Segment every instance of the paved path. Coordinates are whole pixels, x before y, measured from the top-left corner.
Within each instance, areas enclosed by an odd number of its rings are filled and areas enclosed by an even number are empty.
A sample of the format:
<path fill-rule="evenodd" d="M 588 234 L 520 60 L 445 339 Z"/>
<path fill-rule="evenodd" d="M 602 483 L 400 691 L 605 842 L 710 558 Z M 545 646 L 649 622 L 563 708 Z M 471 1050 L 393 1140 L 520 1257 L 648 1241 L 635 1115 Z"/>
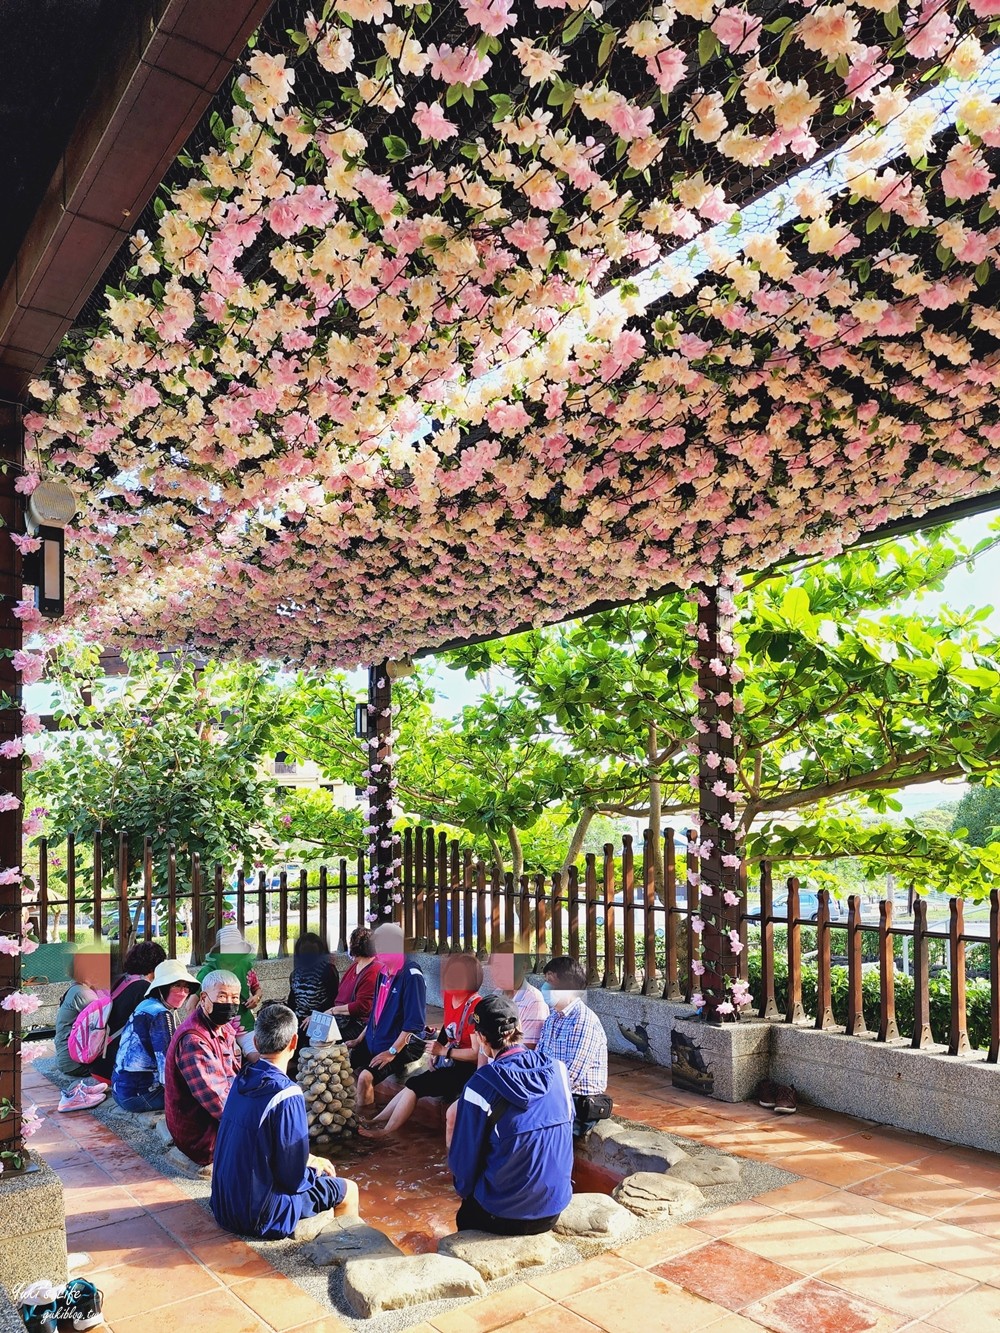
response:
<path fill-rule="evenodd" d="M 731 1106 L 672 1090 L 664 1070 L 612 1059 L 612 1091 L 622 1115 L 797 1173 L 802 1179 L 754 1200 L 654 1235 L 413 1326 L 413 1333 L 487 1333 L 502 1328 L 518 1333 L 699 1333 L 733 1333 L 765 1327 L 779 1333 L 851 1333 L 934 1330 L 956 1333 L 1000 1326 L 1000 1158 L 816 1109 L 781 1118 L 750 1104 Z M 199 1206 L 88 1114 L 49 1115 L 33 1143 L 64 1179 L 70 1249 L 90 1254 L 87 1270 L 105 1291 L 105 1311 L 112 1333 L 187 1333 L 204 1327 L 215 1333 L 335 1333 L 346 1326 L 246 1245 L 217 1229 Z M 54 1110 L 58 1091 L 38 1073 L 25 1069 L 25 1090 L 46 1113 Z"/>

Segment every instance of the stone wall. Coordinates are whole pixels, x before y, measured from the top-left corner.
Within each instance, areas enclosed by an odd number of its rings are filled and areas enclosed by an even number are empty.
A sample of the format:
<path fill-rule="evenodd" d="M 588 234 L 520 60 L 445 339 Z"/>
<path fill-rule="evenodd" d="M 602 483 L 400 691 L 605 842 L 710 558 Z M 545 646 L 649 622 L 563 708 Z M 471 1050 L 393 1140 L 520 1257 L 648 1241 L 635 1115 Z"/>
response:
<path fill-rule="evenodd" d="M 67 1255 L 63 1190 L 59 1177 L 45 1161 L 36 1157 L 37 1170 L 24 1174 L 3 1174 L 0 1184 L 0 1285 L 13 1293 L 25 1285 L 45 1279 L 58 1285 L 67 1281 Z"/>

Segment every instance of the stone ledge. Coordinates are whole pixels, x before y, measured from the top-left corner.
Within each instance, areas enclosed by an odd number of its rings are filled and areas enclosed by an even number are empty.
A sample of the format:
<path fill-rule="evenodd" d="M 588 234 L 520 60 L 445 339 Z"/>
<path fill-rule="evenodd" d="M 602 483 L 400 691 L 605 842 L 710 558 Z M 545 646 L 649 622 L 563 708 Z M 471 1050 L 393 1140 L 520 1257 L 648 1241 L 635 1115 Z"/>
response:
<path fill-rule="evenodd" d="M 470 1230 L 451 1234 L 441 1239 L 438 1244 L 438 1253 L 458 1259 L 470 1265 L 488 1282 L 530 1267 L 544 1266 L 559 1260 L 564 1250 L 551 1233 L 522 1236 L 500 1236 L 478 1231 Z"/>
<path fill-rule="evenodd" d="M 432 1301 L 487 1295 L 487 1289 L 483 1279 L 473 1267 L 455 1258 L 434 1254 L 349 1260 L 344 1266 L 344 1295 L 351 1309 L 358 1315 L 367 1318 L 386 1311 L 398 1310 Z"/>
<path fill-rule="evenodd" d="M 67 1253 L 63 1188 L 58 1176 L 44 1160 L 34 1157 L 39 1170 L 23 1175 L 4 1174 L 0 1179 L 0 1237 L 4 1238 L 0 1251 L 0 1285 L 14 1292 L 24 1284 L 45 1279 L 57 1284 L 67 1281 Z"/>

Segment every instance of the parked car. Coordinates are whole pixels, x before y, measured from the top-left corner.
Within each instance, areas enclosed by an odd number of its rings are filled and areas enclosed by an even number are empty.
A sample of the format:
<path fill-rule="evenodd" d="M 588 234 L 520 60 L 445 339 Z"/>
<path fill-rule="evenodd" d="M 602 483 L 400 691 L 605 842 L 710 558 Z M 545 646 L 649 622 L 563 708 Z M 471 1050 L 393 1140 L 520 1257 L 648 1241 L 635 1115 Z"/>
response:
<path fill-rule="evenodd" d="M 634 905 L 632 914 L 636 938 L 643 937 L 645 929 L 645 911 L 642 887 L 637 885 L 634 896 Z M 665 908 L 662 900 L 657 894 L 654 899 L 656 926 L 656 936 L 661 938 L 665 936 Z M 624 892 L 619 892 L 612 901 L 615 910 L 613 919 L 616 931 L 624 928 Z M 686 886 L 679 883 L 677 887 L 677 907 L 686 907 Z M 599 928 L 603 928 L 605 921 L 604 903 L 600 902 L 596 910 L 596 922 Z"/>
<path fill-rule="evenodd" d="M 819 898 L 816 892 L 807 890 L 799 892 L 799 920 L 817 921 L 819 908 Z M 832 896 L 829 900 L 829 913 L 831 922 L 841 922 L 846 920 L 846 913 L 842 904 Z M 787 918 L 788 910 L 788 902 L 787 893 L 773 899 L 773 916 Z"/>
<path fill-rule="evenodd" d="M 104 914 L 102 918 L 103 937 L 113 941 L 119 939 L 119 914 L 117 910 L 113 910 Z M 159 938 L 166 934 L 166 926 L 159 914 L 154 908 L 152 915 L 152 938 Z M 145 908 L 139 912 L 135 922 L 136 939 L 146 938 Z M 182 923 L 178 922 L 178 931 Z"/>

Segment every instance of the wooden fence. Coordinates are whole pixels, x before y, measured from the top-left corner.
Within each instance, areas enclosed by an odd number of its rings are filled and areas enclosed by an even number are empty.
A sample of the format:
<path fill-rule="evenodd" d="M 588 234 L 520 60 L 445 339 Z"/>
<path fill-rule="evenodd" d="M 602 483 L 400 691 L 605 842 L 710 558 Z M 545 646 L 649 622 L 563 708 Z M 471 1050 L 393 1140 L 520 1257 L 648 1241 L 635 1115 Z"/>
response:
<path fill-rule="evenodd" d="M 689 903 L 687 871 L 699 865 L 693 847 L 677 866 L 673 829 L 663 835 L 663 897 L 654 890 L 650 836 L 646 833 L 637 874 L 632 838 L 625 836 L 620 852 L 607 843 L 601 855 L 587 854 L 582 871 L 514 875 L 486 864 L 443 832 L 416 826 L 400 833 L 400 899 L 396 913 L 410 949 L 439 953 L 470 951 L 482 956 L 510 941 L 537 961 L 566 952 L 580 960 L 590 986 L 631 991 L 675 1002 L 688 1002 L 699 987 L 689 962 L 697 953 L 697 903 Z M 914 896 L 912 924 L 897 924 L 890 899 L 877 903 L 873 914 L 856 894 L 847 900 L 845 919 L 834 919 L 827 891 L 810 896 L 817 909 L 807 918 L 802 914 L 798 879 L 785 880 L 782 913 L 775 910 L 771 865 L 757 867 L 754 900 L 745 899 L 739 927 L 744 947 L 737 960 L 741 978 L 752 976 L 760 1011 L 766 1019 L 835 1028 L 834 977 L 847 995 L 841 1022 L 848 1034 L 866 1035 L 864 973 L 878 970 L 877 1041 L 897 1039 L 895 947 L 898 940 L 907 940 L 912 966 L 912 1046 L 931 1045 L 931 949 L 943 950 L 950 987 L 947 1047 L 956 1056 L 970 1049 L 965 958 L 970 945 L 985 949 L 988 987 L 987 1060 L 996 1063 L 1000 1054 L 1000 894 L 991 892 L 988 936 L 966 933 L 963 899 L 949 899 L 947 929 L 929 928 L 926 901 Z M 163 917 L 162 941 L 170 957 L 186 944 L 194 962 L 204 957 L 219 923 L 233 918 L 264 958 L 289 956 L 294 934 L 317 929 L 340 952 L 367 911 L 363 858 L 321 867 L 312 880 L 304 869 L 295 883 L 283 870 L 272 883 L 263 870 L 255 878 L 194 862 L 182 872 L 171 852 L 164 882 L 155 883 L 150 838 L 146 838 L 139 873 L 131 873 L 127 837 L 118 838 L 116 866 L 109 877 L 100 838 L 94 841 L 88 877 L 78 876 L 78 852 L 72 835 L 66 841 L 63 897 L 50 893 L 53 859 L 44 839 L 39 845 L 37 927 L 40 940 L 48 943 L 51 921 L 64 918 L 66 940 L 104 939 L 106 914 L 140 921 L 139 937 L 152 938 L 156 913 Z M 815 950 L 804 952 L 803 931 L 815 931 Z M 808 969 L 812 1004 L 804 1004 L 804 977 Z M 191 924 L 185 941 L 179 916 Z M 92 924 L 82 924 L 83 907 Z"/>

